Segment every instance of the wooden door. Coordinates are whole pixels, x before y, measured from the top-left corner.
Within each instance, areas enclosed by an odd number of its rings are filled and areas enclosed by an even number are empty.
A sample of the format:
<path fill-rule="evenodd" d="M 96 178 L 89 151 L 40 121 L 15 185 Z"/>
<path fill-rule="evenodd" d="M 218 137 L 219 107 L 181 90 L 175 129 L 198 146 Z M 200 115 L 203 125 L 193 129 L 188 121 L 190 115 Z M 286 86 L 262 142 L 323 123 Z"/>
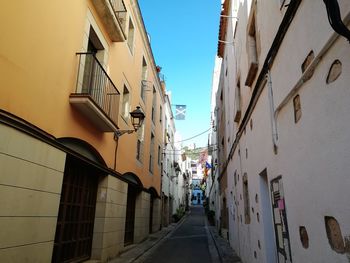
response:
<path fill-rule="evenodd" d="M 58 218 L 56 229 L 52 262 L 79 262 L 84 261 L 90 258 L 92 242 L 95 213 L 96 199 L 98 183 L 98 171 L 84 162 L 75 158 L 68 156 L 66 163 L 63 181 Z"/>

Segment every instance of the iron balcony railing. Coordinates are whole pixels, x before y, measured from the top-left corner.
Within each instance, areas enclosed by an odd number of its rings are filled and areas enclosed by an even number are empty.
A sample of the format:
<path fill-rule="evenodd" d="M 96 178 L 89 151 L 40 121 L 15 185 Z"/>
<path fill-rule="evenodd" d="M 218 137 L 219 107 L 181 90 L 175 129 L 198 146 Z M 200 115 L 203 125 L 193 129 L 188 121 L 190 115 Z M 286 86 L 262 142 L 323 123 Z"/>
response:
<path fill-rule="evenodd" d="M 126 25 L 127 11 L 123 0 L 109 0 L 109 2 L 111 5 L 116 17 L 125 37 L 125 29 Z"/>
<path fill-rule="evenodd" d="M 76 94 L 89 96 L 93 101 L 108 117 L 116 126 L 117 124 L 118 117 L 119 97 L 119 92 L 115 85 L 101 64 L 96 57 L 94 53 L 86 52 L 80 52 L 76 53 L 79 57 L 78 81 L 77 82 Z"/>

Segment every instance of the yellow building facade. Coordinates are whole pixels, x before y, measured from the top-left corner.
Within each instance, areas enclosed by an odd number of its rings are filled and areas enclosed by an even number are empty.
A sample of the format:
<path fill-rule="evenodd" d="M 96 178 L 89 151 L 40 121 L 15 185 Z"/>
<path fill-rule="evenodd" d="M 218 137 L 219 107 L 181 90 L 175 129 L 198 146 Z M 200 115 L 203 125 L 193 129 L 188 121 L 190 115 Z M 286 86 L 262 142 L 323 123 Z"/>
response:
<path fill-rule="evenodd" d="M 161 153 L 163 138 L 162 122 L 164 94 L 138 4 L 136 0 L 110 0 L 48 1 L 40 0 L 34 2 L 7 2 L 0 11 L 0 29 L 2 36 L 0 43 L 0 206 L 0 262 L 61 262 L 95 260 L 104 262 L 118 255 L 126 245 L 144 240 L 149 233 L 160 230 Z M 133 133 L 130 114 L 137 106 L 146 116 L 142 127 Z"/>

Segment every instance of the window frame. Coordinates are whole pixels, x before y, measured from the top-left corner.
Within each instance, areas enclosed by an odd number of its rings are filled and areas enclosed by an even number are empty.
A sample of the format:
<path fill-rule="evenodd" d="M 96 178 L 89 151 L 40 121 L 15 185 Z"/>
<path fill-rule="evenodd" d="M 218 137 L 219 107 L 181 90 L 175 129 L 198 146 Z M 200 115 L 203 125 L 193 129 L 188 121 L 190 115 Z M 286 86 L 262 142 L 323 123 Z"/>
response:
<path fill-rule="evenodd" d="M 133 56 L 134 50 L 135 34 L 135 27 L 133 22 L 131 18 L 132 17 L 129 17 L 128 30 L 127 42 L 127 46 L 128 46 L 131 53 Z"/>
<path fill-rule="evenodd" d="M 125 121 L 128 121 L 130 117 L 131 101 L 131 95 L 130 90 L 127 86 L 126 84 L 123 85 L 123 89 L 122 106 L 121 104 L 122 108 L 121 115 Z M 125 97 L 126 93 L 128 97 L 127 102 L 125 101 Z M 128 109 L 126 109 L 126 106 L 128 106 Z M 126 90 L 127 92 L 124 91 Z"/>

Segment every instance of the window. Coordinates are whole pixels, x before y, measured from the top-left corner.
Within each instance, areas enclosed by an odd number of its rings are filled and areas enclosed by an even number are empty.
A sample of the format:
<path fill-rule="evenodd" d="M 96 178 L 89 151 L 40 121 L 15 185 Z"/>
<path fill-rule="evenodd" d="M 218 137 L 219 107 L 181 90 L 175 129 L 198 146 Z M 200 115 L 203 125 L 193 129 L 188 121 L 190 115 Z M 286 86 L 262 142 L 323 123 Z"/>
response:
<path fill-rule="evenodd" d="M 152 122 L 155 123 L 156 107 L 156 91 L 154 85 L 153 88 L 153 95 L 152 108 L 152 112 L 151 119 L 152 117 Z"/>
<path fill-rule="evenodd" d="M 130 107 L 130 95 L 129 91 L 125 85 L 124 86 L 123 92 L 122 105 L 122 116 L 126 119 L 130 118 L 129 117 Z"/>
<path fill-rule="evenodd" d="M 93 54 L 85 56 L 84 73 L 82 81 L 82 92 L 91 94 L 97 101 L 101 96 L 99 91 L 103 89 L 103 85 L 101 85 L 101 82 L 96 81 L 96 78 L 101 78 L 101 74 L 99 74 L 97 62 L 98 60 L 103 66 L 104 60 L 105 51 L 103 45 L 92 26 L 90 26 L 89 33 L 86 50 L 87 52 Z"/>
<path fill-rule="evenodd" d="M 147 78 L 147 63 L 144 57 L 143 56 L 142 63 L 142 80 L 146 80 Z"/>
<path fill-rule="evenodd" d="M 306 72 L 305 71 L 314 59 L 315 57 L 314 52 L 311 50 L 305 59 L 301 66 L 302 73 Z"/>
<path fill-rule="evenodd" d="M 326 231 L 329 243 L 332 249 L 338 253 L 344 253 L 345 250 L 344 241 L 340 226 L 337 220 L 333 217 L 325 216 L 325 223 Z"/>
<path fill-rule="evenodd" d="M 129 19 L 129 23 L 128 36 L 127 43 L 131 52 L 132 54 L 133 52 L 134 36 L 134 32 L 135 30 L 132 22 L 130 18 Z"/>
<path fill-rule="evenodd" d="M 145 59 L 143 56 L 142 63 L 142 73 L 141 80 L 142 78 L 141 83 L 141 97 L 144 102 L 145 102 L 145 93 L 147 86 L 147 64 Z"/>
<path fill-rule="evenodd" d="M 158 146 L 158 163 L 159 167 L 161 163 L 161 148 L 162 147 Z"/>
<path fill-rule="evenodd" d="M 142 145 L 141 147 L 142 144 L 140 140 L 138 138 L 137 143 L 137 152 L 136 156 L 137 160 L 141 160 L 141 149 Z"/>
<path fill-rule="evenodd" d="M 330 68 L 326 79 L 326 83 L 329 84 L 333 82 L 341 75 L 342 71 L 342 63 L 337 58 L 332 64 Z"/>
<path fill-rule="evenodd" d="M 234 108 L 235 106 L 235 112 L 234 121 L 238 124 L 241 118 L 241 92 L 240 81 L 239 77 L 238 79 L 235 92 L 235 103 Z"/>
<path fill-rule="evenodd" d="M 247 77 L 244 85 L 251 86 L 257 74 L 258 66 L 258 43 L 257 39 L 256 18 L 256 3 L 254 2 L 255 3 L 252 8 L 248 24 L 247 46 L 248 60 L 248 72 Z"/>
<path fill-rule="evenodd" d="M 303 62 L 301 66 L 302 73 L 304 73 L 308 68 L 314 59 L 315 57 L 314 52 L 311 50 Z M 308 72 L 308 73 L 304 75 L 304 81 L 310 80 L 313 75 L 314 71 L 315 70 L 311 68 Z"/>
<path fill-rule="evenodd" d="M 143 149 L 144 133 L 144 125 L 143 125 L 138 129 L 137 134 L 137 142 L 136 157 L 141 163 L 143 159 Z"/>
<path fill-rule="evenodd" d="M 300 96 L 298 95 L 296 95 L 293 100 L 294 111 L 294 115 L 295 123 L 297 123 L 300 119 L 302 114 L 301 109 Z"/>
<path fill-rule="evenodd" d="M 249 197 L 248 182 L 248 178 L 246 172 L 243 177 L 243 192 L 244 204 L 244 208 L 245 224 L 250 224 L 250 204 Z"/>
<path fill-rule="evenodd" d="M 309 247 L 309 239 L 307 231 L 305 226 L 300 226 L 299 229 L 299 233 L 301 242 L 303 247 L 306 249 Z"/>
<path fill-rule="evenodd" d="M 162 121 L 162 117 L 163 111 L 162 110 L 162 106 L 160 105 L 159 119 L 160 124 Z"/>
<path fill-rule="evenodd" d="M 151 136 L 150 151 L 149 166 L 149 170 L 152 174 L 153 172 L 153 159 L 154 143 L 154 135 L 155 134 L 151 133 Z"/>

